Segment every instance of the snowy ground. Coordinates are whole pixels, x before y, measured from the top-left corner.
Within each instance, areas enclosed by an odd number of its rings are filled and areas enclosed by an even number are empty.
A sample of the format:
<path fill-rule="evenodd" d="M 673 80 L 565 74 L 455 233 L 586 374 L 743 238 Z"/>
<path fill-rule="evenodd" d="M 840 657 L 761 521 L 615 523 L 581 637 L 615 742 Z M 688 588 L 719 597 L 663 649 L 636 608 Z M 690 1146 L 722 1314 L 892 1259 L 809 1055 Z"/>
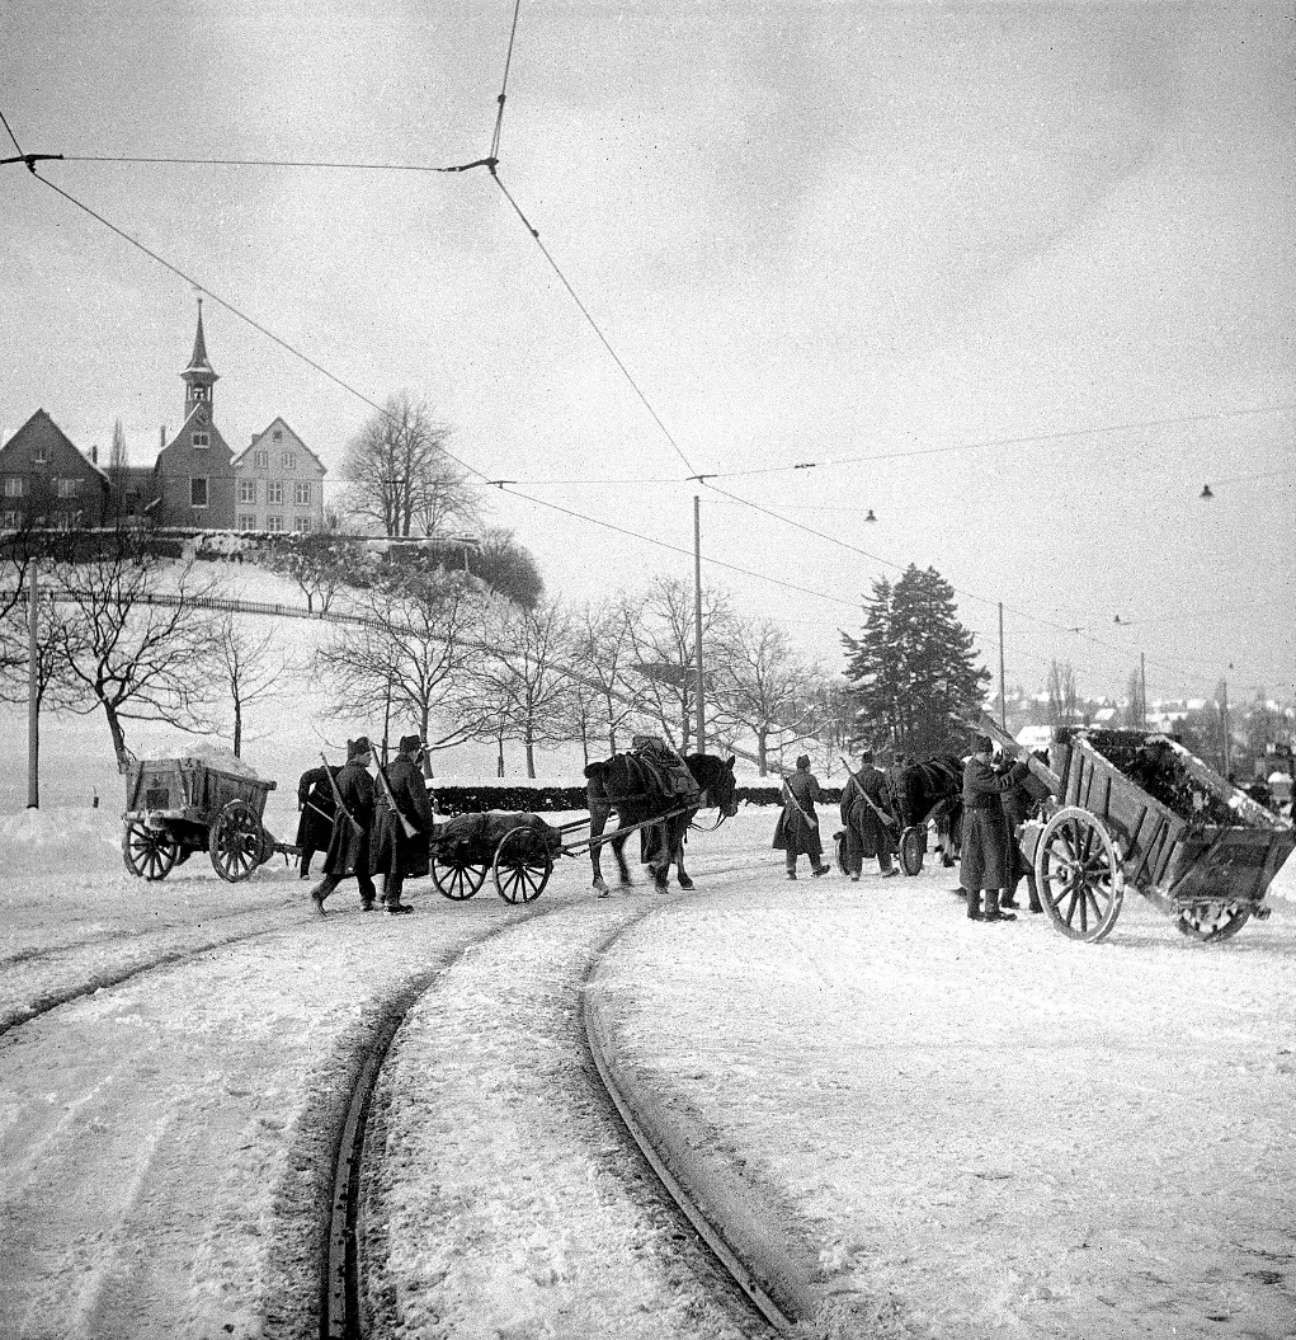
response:
<path fill-rule="evenodd" d="M 630 914 L 650 908 L 611 948 L 598 979 L 622 1058 L 713 1158 L 739 1168 L 824 1305 L 812 1335 L 1296 1336 L 1296 877 L 1285 869 L 1273 887 L 1274 916 L 1219 946 L 1194 944 L 1134 895 L 1107 944 L 1072 944 L 1037 917 L 998 927 L 968 923 L 941 870 L 912 879 L 784 881 L 767 811 L 748 810 L 689 846 L 698 893 L 663 899 L 645 889 L 592 899 L 584 862 L 561 861 L 531 923 L 463 957 L 396 1039 L 383 1101 L 389 1162 L 391 1334 L 478 1336 L 731 1336 L 746 1330 L 676 1256 L 670 1230 L 607 1173 L 614 1135 L 543 1107 L 564 1074 L 575 960 Z M 0 1038 L 0 1218 L 9 1256 L 0 1278 L 2 1336 L 307 1335 L 293 1304 L 311 1269 L 291 1216 L 319 1194 L 309 1156 L 309 1121 L 344 1083 L 335 1061 L 373 999 L 433 968 L 468 940 L 519 916 L 488 891 L 457 905 L 416 881 L 413 918 L 365 917 L 344 890 L 322 923 L 303 907 L 305 886 L 277 863 L 240 886 L 220 883 L 200 855 L 152 886 L 121 869 L 116 814 L 79 808 L 0 818 L 1 1020 L 86 972 L 117 973 L 160 948 L 204 951 L 69 1004 Z"/>

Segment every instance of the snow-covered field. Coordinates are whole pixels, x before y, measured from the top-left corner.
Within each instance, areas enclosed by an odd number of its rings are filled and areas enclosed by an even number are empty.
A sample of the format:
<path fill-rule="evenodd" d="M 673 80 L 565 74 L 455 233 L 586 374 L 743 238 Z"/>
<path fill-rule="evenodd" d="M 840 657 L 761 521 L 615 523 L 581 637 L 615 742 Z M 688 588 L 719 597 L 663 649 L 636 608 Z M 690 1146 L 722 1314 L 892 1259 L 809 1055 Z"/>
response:
<path fill-rule="evenodd" d="M 670 1234 L 642 1226 L 600 1179 L 601 1149 L 576 1145 L 524 1078 L 563 1060 L 533 1001 L 567 979 L 573 940 L 632 905 L 652 910 L 613 945 L 597 980 L 623 1061 L 699 1141 L 699 1156 L 738 1168 L 822 1302 L 809 1335 L 1296 1336 L 1296 879 L 1280 872 L 1272 918 L 1215 947 L 1192 943 L 1134 895 L 1107 944 L 1072 944 L 1035 916 L 997 927 L 968 923 L 941 870 L 910 879 L 784 880 L 768 811 L 745 810 L 716 833 L 694 835 L 689 850 L 698 892 L 662 899 L 644 887 L 594 900 L 584 861 L 562 860 L 539 904 L 571 932 L 535 938 L 528 955 L 474 951 L 455 989 L 413 1017 L 392 1051 L 387 1142 L 395 1170 L 392 1264 L 401 1285 L 389 1334 L 499 1336 L 732 1335 L 672 1255 Z M 211 944 L 205 953 L 66 1006 L 0 1040 L 0 1194 L 7 1258 L 0 1289 L 0 1333 L 6 1336 L 305 1335 L 275 1309 L 303 1269 L 283 1234 L 285 1187 L 311 1182 L 300 1160 L 302 1117 L 329 1087 L 328 1051 L 364 1018 L 366 1001 L 515 914 L 489 891 L 456 905 L 415 881 L 413 918 L 364 917 L 344 885 L 324 922 L 308 915 L 303 884 L 277 861 L 231 887 L 198 856 L 151 886 L 121 868 L 117 813 L 78 807 L 0 818 L 0 855 L 10 876 L 0 894 L 1 1011 L 12 1012 L 62 971 L 57 945 L 84 943 L 82 968 L 151 946 Z M 510 1142 L 525 1151 L 524 1172 L 501 1170 Z M 222 946 L 230 926 L 260 934 Z"/>

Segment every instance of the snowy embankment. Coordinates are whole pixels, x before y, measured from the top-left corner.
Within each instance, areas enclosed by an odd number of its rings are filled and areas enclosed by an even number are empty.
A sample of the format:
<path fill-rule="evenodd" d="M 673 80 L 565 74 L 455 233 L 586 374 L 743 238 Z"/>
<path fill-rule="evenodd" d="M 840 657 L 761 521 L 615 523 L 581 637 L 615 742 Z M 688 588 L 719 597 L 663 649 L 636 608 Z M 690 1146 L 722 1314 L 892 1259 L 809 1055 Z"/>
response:
<path fill-rule="evenodd" d="M 1295 1111 L 1296 881 L 1288 868 L 1274 881 L 1274 915 L 1221 945 L 1197 945 L 1132 893 L 1108 943 L 1067 942 L 1039 916 L 999 926 L 969 924 L 940 869 L 912 879 L 784 880 L 768 811 L 749 810 L 689 844 L 697 894 L 661 899 L 642 886 L 611 899 L 653 903 L 652 914 L 614 945 L 599 976 L 620 1055 L 707 1153 L 739 1169 L 798 1259 L 809 1260 L 824 1312 L 807 1335 L 1284 1337 L 1296 1333 Z M 0 893 L 4 956 L 31 973 L 58 969 L 57 945 L 82 941 L 91 966 L 140 938 L 205 934 L 222 919 L 246 918 L 258 935 L 62 1008 L 0 1041 L 0 1162 L 10 1258 L 0 1297 L 0 1332 L 17 1336 L 305 1335 L 281 1310 L 307 1266 L 285 1252 L 285 1187 L 303 1183 L 301 1120 L 330 1082 L 327 1062 L 376 995 L 512 912 L 489 891 L 456 905 L 415 880 L 413 918 L 365 917 L 345 891 L 323 922 L 308 916 L 302 883 L 278 859 L 239 886 L 219 882 L 202 855 L 150 886 L 122 869 L 117 814 L 83 809 L 23 812 L 0 819 L 0 854 L 12 876 Z M 410 1251 L 399 1259 L 402 1288 L 459 1318 L 492 1317 L 493 1334 L 592 1336 L 623 1297 L 648 1321 L 676 1316 L 685 1279 L 669 1268 L 646 1295 L 641 1262 L 610 1233 L 600 1256 L 554 1208 L 607 1196 L 563 1147 L 561 1121 L 516 1131 L 523 1167 L 493 1174 L 460 1208 L 486 1237 L 545 1245 L 539 1254 Z M 518 966 L 504 953 L 470 955 L 475 975 L 452 999 L 489 1062 L 486 1074 L 466 1051 L 437 1075 L 439 1121 L 479 1110 L 507 1072 L 523 1075 L 540 1032 L 518 995 Z M 402 1161 L 405 1243 L 441 1242 L 444 1223 L 420 1221 L 417 1206 L 439 1206 L 438 1174 Z M 561 861 L 542 900 L 566 917 L 596 919 L 585 860 Z M 503 1148 L 489 1122 L 458 1129 L 491 1169 Z M 570 1182 L 524 1198 L 510 1193 L 541 1165 Z M 565 980 L 558 952 L 533 965 L 537 989 Z M 573 1298 L 594 1259 L 600 1267 L 599 1298 Z"/>

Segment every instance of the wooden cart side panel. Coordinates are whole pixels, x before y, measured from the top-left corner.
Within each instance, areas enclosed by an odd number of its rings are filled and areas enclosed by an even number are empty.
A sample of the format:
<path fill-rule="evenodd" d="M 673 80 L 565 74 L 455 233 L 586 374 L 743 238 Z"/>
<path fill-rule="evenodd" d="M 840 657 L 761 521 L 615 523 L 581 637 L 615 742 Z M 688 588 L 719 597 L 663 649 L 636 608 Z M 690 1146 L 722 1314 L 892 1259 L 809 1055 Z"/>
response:
<path fill-rule="evenodd" d="M 1274 875 L 1296 844 L 1296 834 L 1229 826 L 1187 835 L 1179 842 L 1157 884 L 1164 895 L 1182 903 L 1196 899 L 1227 897 L 1238 902 L 1259 902 L 1264 896 Z"/>

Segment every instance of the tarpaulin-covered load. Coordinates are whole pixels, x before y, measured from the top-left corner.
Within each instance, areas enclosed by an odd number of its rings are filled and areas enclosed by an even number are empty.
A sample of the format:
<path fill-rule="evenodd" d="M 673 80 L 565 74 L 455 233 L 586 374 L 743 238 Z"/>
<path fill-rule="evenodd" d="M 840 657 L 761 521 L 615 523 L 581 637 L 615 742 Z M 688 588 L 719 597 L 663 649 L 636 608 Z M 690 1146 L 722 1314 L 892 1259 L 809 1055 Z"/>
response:
<path fill-rule="evenodd" d="M 467 863 L 489 863 L 502 839 L 515 829 L 524 828 L 535 834 L 535 841 L 551 854 L 559 852 L 562 841 L 562 833 L 534 813 L 493 811 L 460 815 L 435 826 L 430 845 L 432 854 L 439 859 Z"/>

